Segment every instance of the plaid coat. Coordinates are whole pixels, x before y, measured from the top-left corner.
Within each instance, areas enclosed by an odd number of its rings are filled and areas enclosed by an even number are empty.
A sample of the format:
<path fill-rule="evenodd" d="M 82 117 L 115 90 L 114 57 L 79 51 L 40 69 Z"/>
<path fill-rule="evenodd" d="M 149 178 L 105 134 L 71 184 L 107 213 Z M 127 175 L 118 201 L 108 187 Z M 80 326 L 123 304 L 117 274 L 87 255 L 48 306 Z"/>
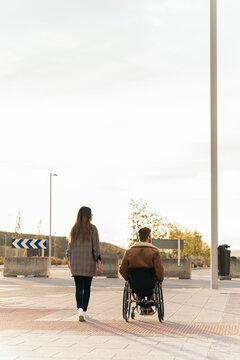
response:
<path fill-rule="evenodd" d="M 66 254 L 70 262 L 70 265 L 72 276 L 95 276 L 97 268 L 97 261 L 99 258 L 101 259 L 99 243 L 99 237 L 97 228 L 92 223 L 91 225 L 90 240 L 86 240 L 81 237 L 81 234 L 75 242 L 70 242 L 68 246 Z"/>

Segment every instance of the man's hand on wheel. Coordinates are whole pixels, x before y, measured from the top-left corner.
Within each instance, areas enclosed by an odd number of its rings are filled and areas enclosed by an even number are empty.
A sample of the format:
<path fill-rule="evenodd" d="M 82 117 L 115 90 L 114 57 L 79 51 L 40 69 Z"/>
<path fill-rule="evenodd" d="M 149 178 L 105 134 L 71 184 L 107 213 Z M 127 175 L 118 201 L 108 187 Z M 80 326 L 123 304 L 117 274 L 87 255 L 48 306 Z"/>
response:
<path fill-rule="evenodd" d="M 160 282 L 160 287 L 163 287 L 163 282 Z"/>

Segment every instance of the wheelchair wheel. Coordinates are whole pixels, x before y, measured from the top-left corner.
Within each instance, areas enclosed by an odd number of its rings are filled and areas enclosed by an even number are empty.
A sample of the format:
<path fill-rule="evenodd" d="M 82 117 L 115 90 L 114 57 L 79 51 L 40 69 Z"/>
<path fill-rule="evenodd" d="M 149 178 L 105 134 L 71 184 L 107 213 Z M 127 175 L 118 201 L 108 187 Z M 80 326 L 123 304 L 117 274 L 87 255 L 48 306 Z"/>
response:
<path fill-rule="evenodd" d="M 163 293 L 162 288 L 163 287 L 159 286 L 160 290 L 160 301 L 161 307 L 162 321 L 164 318 L 164 306 Z"/>
<path fill-rule="evenodd" d="M 155 284 L 155 297 L 156 305 L 158 313 L 158 318 L 160 322 L 162 322 L 164 315 L 163 301 L 162 290 L 159 283 L 157 281 Z"/>
<path fill-rule="evenodd" d="M 130 287 L 128 282 L 126 282 L 125 285 L 123 293 L 123 302 L 122 309 L 123 317 L 126 322 L 128 322 L 130 316 L 131 308 L 131 292 Z"/>

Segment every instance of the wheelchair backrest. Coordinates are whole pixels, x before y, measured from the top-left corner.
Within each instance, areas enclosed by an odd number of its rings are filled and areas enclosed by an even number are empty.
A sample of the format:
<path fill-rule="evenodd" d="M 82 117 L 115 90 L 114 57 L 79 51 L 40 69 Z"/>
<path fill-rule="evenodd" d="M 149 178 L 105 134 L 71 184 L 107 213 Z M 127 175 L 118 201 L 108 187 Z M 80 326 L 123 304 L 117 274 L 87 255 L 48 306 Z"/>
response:
<path fill-rule="evenodd" d="M 155 276 L 155 272 L 154 268 L 149 268 L 138 267 L 134 268 L 130 268 L 129 271 L 129 278 L 130 286 L 133 292 L 137 294 L 139 296 L 148 296 L 152 295 L 155 279 L 154 274 Z"/>

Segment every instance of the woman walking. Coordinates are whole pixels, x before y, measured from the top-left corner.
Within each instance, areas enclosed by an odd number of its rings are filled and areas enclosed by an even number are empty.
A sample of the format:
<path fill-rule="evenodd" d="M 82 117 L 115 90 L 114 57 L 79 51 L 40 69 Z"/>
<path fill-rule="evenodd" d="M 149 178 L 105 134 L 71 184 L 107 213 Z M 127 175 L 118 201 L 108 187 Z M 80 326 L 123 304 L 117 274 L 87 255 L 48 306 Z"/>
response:
<path fill-rule="evenodd" d="M 76 291 L 76 299 L 79 321 L 86 321 L 87 310 L 90 296 L 90 291 L 92 279 L 96 274 L 97 267 L 98 265 L 98 273 L 102 273 L 101 262 L 101 257 L 100 252 L 98 230 L 91 222 L 92 218 L 92 213 L 90 207 L 80 207 L 75 223 L 70 232 L 70 240 L 67 251 L 68 265 L 74 278 Z"/>

